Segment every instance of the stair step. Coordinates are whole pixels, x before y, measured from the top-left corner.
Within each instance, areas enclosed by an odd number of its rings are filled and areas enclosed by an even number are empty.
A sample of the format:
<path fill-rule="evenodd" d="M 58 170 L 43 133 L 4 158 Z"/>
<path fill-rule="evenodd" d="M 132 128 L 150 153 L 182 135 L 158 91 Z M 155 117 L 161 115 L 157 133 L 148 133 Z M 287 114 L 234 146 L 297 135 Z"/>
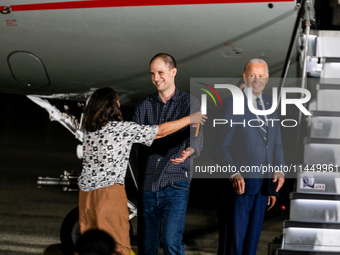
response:
<path fill-rule="evenodd" d="M 317 166 L 324 164 L 337 168 L 340 164 L 340 139 L 331 139 L 313 138 L 309 138 L 305 140 L 304 153 L 304 164 L 313 165 Z"/>
<path fill-rule="evenodd" d="M 290 194 L 290 220 L 295 221 L 300 221 L 330 223 L 340 223 L 340 194 L 329 194 L 307 193 L 297 193 L 295 192 Z"/>
<path fill-rule="evenodd" d="M 312 116 L 315 117 L 340 117 L 340 112 L 330 111 L 312 111 Z"/>
<path fill-rule="evenodd" d="M 316 52 L 317 57 L 340 57 L 340 50 L 338 46 L 340 42 L 340 31 L 326 30 L 316 30 L 317 40 L 316 47 L 317 45 Z"/>
<path fill-rule="evenodd" d="M 304 139 L 304 143 L 307 144 L 340 144 L 340 139 L 326 138 L 319 138 L 307 137 Z"/>
<path fill-rule="evenodd" d="M 340 201 L 310 200 L 295 199 L 291 201 L 290 206 L 290 219 L 294 221 L 301 221 L 312 222 L 321 223 L 319 222 L 326 223 L 340 223 Z"/>
<path fill-rule="evenodd" d="M 309 251 L 335 251 L 340 252 L 340 223 L 318 222 L 291 221 L 290 221 L 285 221 L 284 223 L 283 236 L 284 234 L 283 245 L 284 249 L 300 250 Z"/>
<path fill-rule="evenodd" d="M 339 235 L 340 233 L 340 223 L 334 223 L 316 222 L 298 221 L 289 220 L 285 220 L 284 222 L 284 226 L 283 227 L 287 229 L 288 228 L 293 228 L 320 229 L 335 230 L 339 230 Z M 337 244 L 340 245 L 340 242 Z"/>
<path fill-rule="evenodd" d="M 294 250 L 283 249 L 279 249 L 276 251 L 276 255 L 340 255 L 340 252 L 324 251 L 312 251 Z"/>
<path fill-rule="evenodd" d="M 329 114 L 331 116 L 325 116 L 325 114 L 321 116 L 317 116 L 313 115 L 311 119 L 310 133 L 310 137 L 315 138 L 325 138 L 336 139 L 340 139 L 340 131 L 339 133 L 340 127 L 340 112 L 339 114 L 339 118 L 338 116 Z M 335 113 L 337 114 L 339 112 L 333 112 Z M 320 113 L 324 113 L 322 112 L 317 112 Z M 332 113 L 332 112 L 328 112 L 328 113 Z"/>
<path fill-rule="evenodd" d="M 318 87 L 317 95 L 316 110 L 321 111 L 332 111 L 336 112 L 339 111 L 340 106 L 339 102 L 340 94 L 340 85 L 321 84 Z"/>
<path fill-rule="evenodd" d="M 340 255 L 340 252 L 324 251 L 312 251 L 294 250 L 283 249 L 279 249 L 277 250 L 276 251 L 276 255 Z"/>
<path fill-rule="evenodd" d="M 339 74 L 340 67 L 340 63 L 338 62 L 327 62 L 323 64 L 323 66 L 322 70 L 320 74 L 320 84 L 337 84 L 339 83 L 338 78 L 340 78 L 340 72 Z"/>
<path fill-rule="evenodd" d="M 325 84 L 318 84 L 316 88 L 318 89 L 316 90 L 340 90 L 340 85 L 338 84 L 330 84 L 332 83 L 328 84 L 324 83 Z M 337 80 L 339 81 L 338 78 Z"/>
<path fill-rule="evenodd" d="M 326 59 L 325 57 L 325 62 L 328 63 L 340 63 L 340 57 L 327 57 Z"/>
<path fill-rule="evenodd" d="M 297 193 L 304 193 L 332 194 L 336 194 L 334 195 L 340 194 L 340 173 L 335 172 L 338 171 L 337 167 L 327 166 L 322 166 L 303 165 L 299 170 L 297 180 Z M 310 171 L 301 171 L 301 169 L 305 169 L 306 166 Z M 321 171 L 317 170 L 321 168 Z"/>
<path fill-rule="evenodd" d="M 293 200 L 301 199 L 318 200 L 327 200 L 340 201 L 340 194 L 321 194 L 307 193 L 293 192 L 291 193 L 290 194 L 290 199 Z"/>

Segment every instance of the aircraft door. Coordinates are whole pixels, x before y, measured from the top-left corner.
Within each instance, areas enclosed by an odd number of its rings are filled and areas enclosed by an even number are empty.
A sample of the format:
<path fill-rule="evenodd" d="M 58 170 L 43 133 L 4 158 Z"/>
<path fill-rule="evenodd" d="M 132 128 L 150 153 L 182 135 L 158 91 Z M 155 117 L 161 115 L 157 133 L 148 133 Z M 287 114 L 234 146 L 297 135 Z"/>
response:
<path fill-rule="evenodd" d="M 10 70 L 12 76 L 16 81 L 25 86 L 38 88 L 45 87 L 49 86 L 51 84 L 51 80 L 48 73 L 45 65 L 41 58 L 30 52 L 26 51 L 13 51 L 8 55 L 7 60 L 8 66 Z"/>

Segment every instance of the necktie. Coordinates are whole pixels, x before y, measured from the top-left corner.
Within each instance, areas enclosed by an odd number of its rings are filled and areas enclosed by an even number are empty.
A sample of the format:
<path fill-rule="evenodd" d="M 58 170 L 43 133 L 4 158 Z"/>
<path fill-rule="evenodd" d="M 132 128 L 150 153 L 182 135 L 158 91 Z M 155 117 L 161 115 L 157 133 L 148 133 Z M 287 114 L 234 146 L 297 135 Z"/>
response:
<path fill-rule="evenodd" d="M 264 115 L 258 115 L 261 120 L 263 121 L 263 125 L 260 128 L 261 133 L 265 141 L 266 139 L 267 141 L 267 132 L 268 126 Z M 256 98 L 256 101 L 258 110 L 263 110 L 264 107 L 263 107 L 261 102 L 259 98 Z"/>

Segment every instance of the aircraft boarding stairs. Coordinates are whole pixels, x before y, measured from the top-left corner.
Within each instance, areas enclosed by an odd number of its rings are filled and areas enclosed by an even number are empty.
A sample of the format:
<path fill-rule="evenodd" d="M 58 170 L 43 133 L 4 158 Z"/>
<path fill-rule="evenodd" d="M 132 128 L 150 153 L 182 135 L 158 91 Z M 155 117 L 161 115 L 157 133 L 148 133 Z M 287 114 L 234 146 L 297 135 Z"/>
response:
<path fill-rule="evenodd" d="M 308 137 L 304 137 L 304 150 L 302 171 L 298 173 L 296 191 L 290 194 L 290 219 L 283 222 L 283 237 L 281 249 L 276 251 L 276 255 L 303 255 L 307 254 L 320 255 L 340 254 L 340 31 L 316 31 L 309 43 L 311 47 L 307 69 L 308 74 L 317 73 L 317 68 L 322 69 L 319 82 L 316 86 L 316 97 L 309 106 L 312 116 L 308 118 Z"/>

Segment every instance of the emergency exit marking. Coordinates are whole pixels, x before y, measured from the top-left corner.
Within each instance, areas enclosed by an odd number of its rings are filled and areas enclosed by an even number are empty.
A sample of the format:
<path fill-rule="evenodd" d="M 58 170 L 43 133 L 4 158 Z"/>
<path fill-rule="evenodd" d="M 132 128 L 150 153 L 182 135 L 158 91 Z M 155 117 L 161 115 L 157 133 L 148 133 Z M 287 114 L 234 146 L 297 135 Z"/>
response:
<path fill-rule="evenodd" d="M 17 20 L 15 19 L 7 19 L 6 22 L 7 26 L 17 26 L 17 22 L 16 24 Z"/>

